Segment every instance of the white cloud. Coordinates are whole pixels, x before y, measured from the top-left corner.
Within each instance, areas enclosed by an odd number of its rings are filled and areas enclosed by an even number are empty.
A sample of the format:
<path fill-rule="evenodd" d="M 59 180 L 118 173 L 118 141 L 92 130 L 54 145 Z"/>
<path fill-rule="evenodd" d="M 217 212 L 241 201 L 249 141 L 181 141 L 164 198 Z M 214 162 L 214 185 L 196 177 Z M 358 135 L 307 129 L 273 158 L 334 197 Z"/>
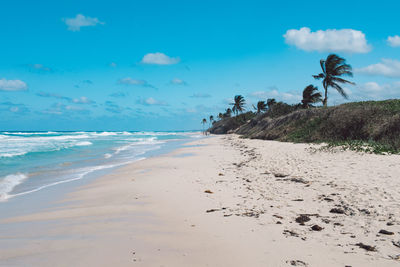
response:
<path fill-rule="evenodd" d="M 368 53 L 371 49 L 371 48 L 367 41 L 363 32 L 351 29 L 347 29 L 335 30 L 337 29 L 319 30 L 312 33 L 309 27 L 304 27 L 299 30 L 295 29 L 290 29 L 284 34 L 285 42 L 290 45 L 293 45 L 302 50 L 308 51 L 331 52 Z"/>
<path fill-rule="evenodd" d="M 142 64 L 148 64 L 163 65 L 167 65 L 176 64 L 180 62 L 180 60 L 177 56 L 177 58 L 173 58 L 166 55 L 163 53 L 158 52 L 154 53 L 149 53 L 144 56 L 141 61 Z"/>
<path fill-rule="evenodd" d="M 29 64 L 27 65 L 30 70 L 40 72 L 50 72 L 54 71 L 52 69 L 41 64 Z"/>
<path fill-rule="evenodd" d="M 28 87 L 26 83 L 20 80 L 8 80 L 4 78 L 0 80 L 0 91 L 24 91 L 28 89 Z"/>
<path fill-rule="evenodd" d="M 400 45 L 400 36 L 396 35 L 394 36 L 389 36 L 387 40 L 388 44 L 393 47 L 399 47 Z"/>
<path fill-rule="evenodd" d="M 41 92 L 35 94 L 40 97 L 53 98 L 64 100 L 65 100 L 71 103 L 80 104 L 93 104 L 96 102 L 88 98 L 84 96 L 83 96 L 76 98 L 72 98 L 68 97 L 53 93 Z"/>
<path fill-rule="evenodd" d="M 196 98 L 210 98 L 211 96 L 210 94 L 204 93 L 195 93 L 191 96 L 189 97 Z"/>
<path fill-rule="evenodd" d="M 128 96 L 128 94 L 123 92 L 115 92 L 109 95 L 109 96 L 113 97 L 122 98 Z"/>
<path fill-rule="evenodd" d="M 370 92 L 380 92 L 384 89 L 383 86 L 382 86 L 375 82 L 368 82 L 358 87 L 363 91 Z"/>
<path fill-rule="evenodd" d="M 357 86 L 355 92 L 356 96 L 360 99 L 366 99 L 381 100 L 395 98 L 400 98 L 400 82 L 398 81 L 396 82 L 383 84 L 379 84 L 375 82 L 368 82 Z"/>
<path fill-rule="evenodd" d="M 66 110 L 77 111 L 85 110 L 85 108 L 76 106 L 72 106 L 68 105 L 65 107 Z"/>
<path fill-rule="evenodd" d="M 166 102 L 157 100 L 152 97 L 150 97 L 146 99 L 141 99 L 137 101 L 140 104 L 148 106 L 154 105 L 159 106 L 167 106 L 168 104 Z"/>
<path fill-rule="evenodd" d="M 302 98 L 303 97 L 294 93 L 286 92 L 280 92 L 275 89 L 271 89 L 273 90 L 265 91 L 256 91 L 249 94 L 249 97 L 254 98 L 258 100 L 263 100 L 265 101 L 269 98 L 275 98 L 277 102 L 278 101 L 282 101 L 290 103 L 298 103 Z"/>
<path fill-rule="evenodd" d="M 184 80 L 177 78 L 173 78 L 175 79 L 172 79 L 170 83 L 176 85 L 187 85 L 187 84 Z"/>
<path fill-rule="evenodd" d="M 391 59 L 382 59 L 380 63 L 370 65 L 366 67 L 357 69 L 356 68 L 355 72 L 370 75 L 380 75 L 388 77 L 400 77 L 400 61 L 395 60 Z"/>
<path fill-rule="evenodd" d="M 109 65 L 109 66 L 114 68 L 118 66 L 117 65 L 115 62 L 111 62 Z"/>
<path fill-rule="evenodd" d="M 93 101 L 88 98 L 84 96 L 82 96 L 79 98 L 72 99 L 72 102 L 78 104 L 90 104 L 95 102 Z"/>
<path fill-rule="evenodd" d="M 77 14 L 75 18 L 68 18 L 64 19 L 64 21 L 68 27 L 68 30 L 73 31 L 80 31 L 80 28 L 83 27 L 91 26 L 95 26 L 98 24 L 106 24 L 103 22 L 99 21 L 99 19 L 97 18 L 87 17 L 81 14 Z"/>
<path fill-rule="evenodd" d="M 8 111 L 17 114 L 22 114 L 26 113 L 30 111 L 24 104 L 18 104 L 14 103 L 7 101 L 9 102 L 4 102 L 0 103 L 0 111 Z"/>
<path fill-rule="evenodd" d="M 156 89 L 156 87 L 150 84 L 145 80 L 134 79 L 129 77 L 125 77 L 127 78 L 123 78 L 119 80 L 118 79 L 118 84 L 127 85 L 134 85 L 146 87 L 152 88 Z"/>

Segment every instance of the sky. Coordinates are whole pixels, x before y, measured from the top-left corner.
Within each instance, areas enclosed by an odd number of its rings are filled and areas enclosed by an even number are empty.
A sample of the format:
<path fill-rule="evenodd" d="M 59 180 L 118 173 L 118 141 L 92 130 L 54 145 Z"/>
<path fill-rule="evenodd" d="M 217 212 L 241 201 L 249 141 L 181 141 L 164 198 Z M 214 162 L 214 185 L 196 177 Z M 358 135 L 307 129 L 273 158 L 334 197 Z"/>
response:
<path fill-rule="evenodd" d="M 37 1 L 5 0 L 1 2 L 0 31 L 0 131 L 91 130 L 139 131 L 156 130 L 165 131 L 202 129 L 201 118 L 215 117 L 229 107 L 234 95 L 241 94 L 246 100 L 248 111 L 260 100 L 271 98 L 293 104 L 300 103 L 303 88 L 312 83 L 322 89 L 321 81 L 314 80 L 312 76 L 321 72 L 319 61 L 333 52 L 344 58 L 353 68 L 355 86 L 346 85 L 347 100 L 330 88 L 328 104 L 335 105 L 351 101 L 380 100 L 400 97 L 400 31 L 398 19 L 399 1 L 335 1 L 333 6 L 329 1 L 155 1 L 74 1 Z"/>

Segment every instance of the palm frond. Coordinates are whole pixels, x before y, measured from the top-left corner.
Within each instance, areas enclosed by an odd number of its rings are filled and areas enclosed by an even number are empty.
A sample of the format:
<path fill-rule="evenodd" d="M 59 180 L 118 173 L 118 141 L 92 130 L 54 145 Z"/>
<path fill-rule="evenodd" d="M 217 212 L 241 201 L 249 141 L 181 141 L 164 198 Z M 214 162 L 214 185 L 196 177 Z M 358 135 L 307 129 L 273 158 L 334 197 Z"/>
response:
<path fill-rule="evenodd" d="M 348 97 L 346 93 L 343 88 L 339 85 L 335 83 L 334 82 L 331 86 L 337 90 L 344 98 L 348 99 Z"/>
<path fill-rule="evenodd" d="M 341 83 L 345 83 L 355 85 L 355 83 L 338 77 L 332 77 L 332 81 Z"/>
<path fill-rule="evenodd" d="M 325 77 L 324 73 L 321 73 L 317 75 L 312 75 L 314 79 L 319 79 L 317 80 L 322 79 Z"/>

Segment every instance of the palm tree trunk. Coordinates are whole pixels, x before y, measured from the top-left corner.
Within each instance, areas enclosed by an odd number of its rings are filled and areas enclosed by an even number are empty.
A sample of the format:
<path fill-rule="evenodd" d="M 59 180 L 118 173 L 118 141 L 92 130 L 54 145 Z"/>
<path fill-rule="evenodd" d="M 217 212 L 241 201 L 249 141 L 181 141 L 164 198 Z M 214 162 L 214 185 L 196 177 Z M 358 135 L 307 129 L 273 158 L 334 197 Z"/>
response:
<path fill-rule="evenodd" d="M 327 102 L 328 96 L 327 95 L 328 91 L 326 87 L 324 87 L 325 91 L 325 97 L 323 101 L 323 106 L 326 107 L 327 107 Z"/>

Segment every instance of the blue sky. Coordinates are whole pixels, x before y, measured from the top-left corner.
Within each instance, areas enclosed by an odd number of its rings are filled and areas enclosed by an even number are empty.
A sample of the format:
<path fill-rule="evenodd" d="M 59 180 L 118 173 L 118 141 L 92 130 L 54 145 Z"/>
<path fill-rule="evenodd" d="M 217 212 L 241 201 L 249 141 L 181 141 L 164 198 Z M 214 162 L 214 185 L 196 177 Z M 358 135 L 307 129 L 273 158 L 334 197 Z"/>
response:
<path fill-rule="evenodd" d="M 322 87 L 311 75 L 320 73 L 319 60 L 332 52 L 344 57 L 353 66 L 355 86 L 347 86 L 348 101 L 331 90 L 328 103 L 332 105 L 350 101 L 396 98 L 400 97 L 400 32 L 398 20 L 399 1 L 365 1 L 361 4 L 348 1 L 335 1 L 334 6 L 325 1 L 275 1 L 271 3 L 263 1 L 14 1 L 2 1 L 0 56 L 0 130 L 188 130 L 201 128 L 201 119 L 225 110 L 235 94 L 243 94 L 250 110 L 252 103 L 272 97 L 289 103 L 299 103 L 302 90 L 310 83 Z"/>

